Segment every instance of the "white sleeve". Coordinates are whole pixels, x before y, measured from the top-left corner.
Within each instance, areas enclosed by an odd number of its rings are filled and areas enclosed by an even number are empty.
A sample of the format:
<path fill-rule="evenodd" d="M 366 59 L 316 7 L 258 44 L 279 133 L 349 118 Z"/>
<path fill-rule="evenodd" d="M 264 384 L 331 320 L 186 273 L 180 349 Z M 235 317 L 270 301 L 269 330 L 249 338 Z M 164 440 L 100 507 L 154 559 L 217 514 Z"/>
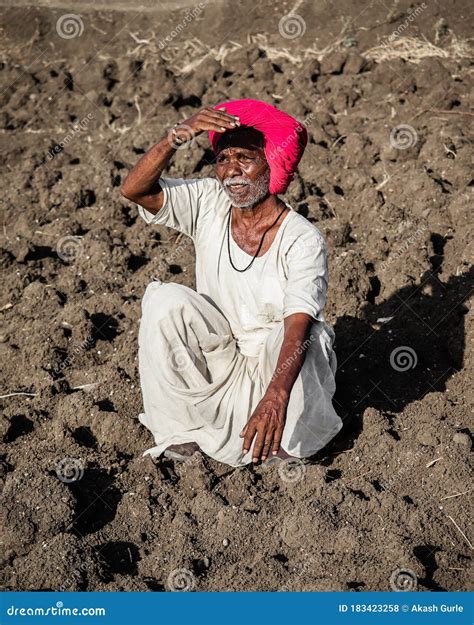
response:
<path fill-rule="evenodd" d="M 195 179 L 182 179 L 160 178 L 159 182 L 164 194 L 164 202 L 162 208 L 155 214 L 138 205 L 138 213 L 146 223 L 162 225 L 172 228 L 189 236 L 195 238 L 199 222 L 204 212 L 211 209 L 213 205 L 211 195 L 215 192 L 217 181 L 211 178 Z"/>
<path fill-rule="evenodd" d="M 284 290 L 283 311 L 283 318 L 300 311 L 309 314 L 316 320 L 323 320 L 322 312 L 325 304 L 328 281 L 327 249 L 323 236 L 315 229 L 299 236 L 291 245 L 286 254 L 286 260 L 288 279 Z"/>

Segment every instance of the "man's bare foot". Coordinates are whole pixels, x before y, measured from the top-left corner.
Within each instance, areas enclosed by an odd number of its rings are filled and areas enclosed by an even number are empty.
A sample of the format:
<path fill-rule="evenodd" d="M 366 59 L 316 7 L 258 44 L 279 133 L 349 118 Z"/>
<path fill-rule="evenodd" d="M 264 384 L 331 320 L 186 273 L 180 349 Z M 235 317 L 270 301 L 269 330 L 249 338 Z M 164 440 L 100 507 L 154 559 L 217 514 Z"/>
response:
<path fill-rule="evenodd" d="M 164 452 L 163 454 L 165 458 L 179 462 L 183 462 L 189 459 L 195 453 L 200 450 L 199 446 L 195 442 L 186 443 L 173 445 L 169 446 Z"/>

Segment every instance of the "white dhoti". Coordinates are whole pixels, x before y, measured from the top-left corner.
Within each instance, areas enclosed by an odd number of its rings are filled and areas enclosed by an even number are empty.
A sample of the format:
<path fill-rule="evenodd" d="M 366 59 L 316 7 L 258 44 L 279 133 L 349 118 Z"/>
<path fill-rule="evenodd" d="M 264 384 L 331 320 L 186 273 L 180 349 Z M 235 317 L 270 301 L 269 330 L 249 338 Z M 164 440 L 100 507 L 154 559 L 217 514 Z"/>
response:
<path fill-rule="evenodd" d="M 227 319 L 210 298 L 182 285 L 157 281 L 148 286 L 142 302 L 142 316 L 139 334 L 139 366 L 144 408 L 139 420 L 153 433 L 155 445 L 144 453 L 159 456 L 169 445 L 194 442 L 210 457 L 232 466 L 242 466 L 252 461 L 252 449 L 243 457 L 240 433 L 263 396 L 276 369 L 284 334 L 283 319 L 268 332 L 258 356 L 244 355 L 239 349 Z M 327 444 L 343 426 L 332 405 L 335 383 L 336 359 L 332 348 L 334 337 L 332 330 L 322 321 L 313 321 L 304 364 L 291 392 L 281 446 L 291 456 L 306 457 L 315 453 Z"/>

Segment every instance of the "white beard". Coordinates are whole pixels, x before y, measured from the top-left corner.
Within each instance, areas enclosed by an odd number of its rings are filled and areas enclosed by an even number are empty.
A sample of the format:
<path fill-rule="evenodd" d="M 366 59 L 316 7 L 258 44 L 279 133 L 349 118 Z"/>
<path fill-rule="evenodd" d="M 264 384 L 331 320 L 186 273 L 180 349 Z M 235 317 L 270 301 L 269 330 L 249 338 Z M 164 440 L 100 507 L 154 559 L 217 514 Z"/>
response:
<path fill-rule="evenodd" d="M 246 210 L 252 210 L 254 206 L 268 194 L 270 178 L 270 170 L 268 169 L 254 182 L 243 176 L 237 178 L 224 180 L 224 181 L 220 183 L 222 187 L 231 201 L 233 207 L 240 208 Z M 240 182 L 244 183 L 248 187 L 248 191 L 246 199 L 239 200 L 232 195 L 225 185 L 231 182 L 235 183 Z"/>

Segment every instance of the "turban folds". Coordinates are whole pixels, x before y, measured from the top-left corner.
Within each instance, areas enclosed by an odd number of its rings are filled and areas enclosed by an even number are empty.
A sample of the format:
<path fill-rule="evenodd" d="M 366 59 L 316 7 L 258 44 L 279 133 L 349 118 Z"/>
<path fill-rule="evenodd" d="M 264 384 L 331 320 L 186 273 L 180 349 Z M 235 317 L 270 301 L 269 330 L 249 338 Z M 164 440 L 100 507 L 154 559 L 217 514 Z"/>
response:
<path fill-rule="evenodd" d="M 240 117 L 240 125 L 252 127 L 261 132 L 264 137 L 264 151 L 270 170 L 270 194 L 280 194 L 284 193 L 292 180 L 307 143 L 307 132 L 305 127 L 293 117 L 271 105 L 262 101 L 250 99 L 243 99 L 221 103 L 213 108 L 217 110 L 225 107 L 227 113 Z M 224 133 L 209 131 L 209 136 L 212 148 L 216 154 L 218 141 Z"/>

